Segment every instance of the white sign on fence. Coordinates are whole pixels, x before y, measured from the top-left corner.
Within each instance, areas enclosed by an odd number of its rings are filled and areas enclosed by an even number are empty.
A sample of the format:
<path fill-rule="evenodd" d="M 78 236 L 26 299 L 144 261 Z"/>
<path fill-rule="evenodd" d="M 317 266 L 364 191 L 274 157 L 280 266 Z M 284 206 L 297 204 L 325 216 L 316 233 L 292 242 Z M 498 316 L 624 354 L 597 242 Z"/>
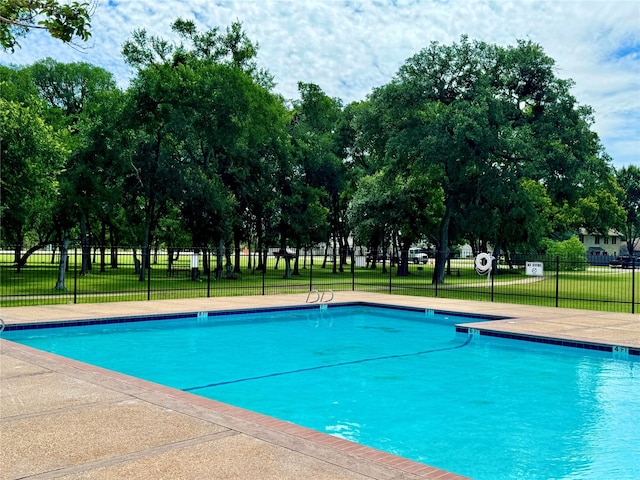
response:
<path fill-rule="evenodd" d="M 541 262 L 526 262 L 526 275 L 531 276 L 543 276 L 544 274 L 544 270 L 543 263 Z"/>

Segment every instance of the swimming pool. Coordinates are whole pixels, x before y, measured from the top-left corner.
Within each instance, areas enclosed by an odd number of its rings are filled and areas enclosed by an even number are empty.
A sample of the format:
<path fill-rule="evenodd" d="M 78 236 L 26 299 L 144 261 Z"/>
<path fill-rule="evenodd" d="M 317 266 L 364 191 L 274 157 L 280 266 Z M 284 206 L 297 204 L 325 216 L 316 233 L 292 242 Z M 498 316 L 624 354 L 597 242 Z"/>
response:
<path fill-rule="evenodd" d="M 167 318 L 160 320 L 7 331 L 2 336 L 8 339 L 258 411 L 475 478 L 633 478 L 640 462 L 640 438 L 633 426 L 640 416 L 638 361 L 612 359 L 609 353 L 458 334 L 454 325 L 468 321 L 479 321 L 436 312 L 401 309 L 334 306 L 324 310 L 317 308 L 223 315 L 202 315 L 187 319 Z"/>

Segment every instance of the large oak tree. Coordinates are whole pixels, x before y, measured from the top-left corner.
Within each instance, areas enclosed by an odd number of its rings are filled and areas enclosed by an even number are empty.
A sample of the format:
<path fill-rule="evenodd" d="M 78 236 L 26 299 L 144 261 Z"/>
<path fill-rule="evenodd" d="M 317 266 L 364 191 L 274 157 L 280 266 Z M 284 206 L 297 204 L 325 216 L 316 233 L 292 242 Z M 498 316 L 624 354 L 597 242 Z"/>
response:
<path fill-rule="evenodd" d="M 533 191 L 521 179 L 530 179 L 542 186 L 554 206 L 553 210 L 528 208 L 531 214 L 552 213 L 553 228 L 563 232 L 571 228 L 596 226 L 600 229 L 618 213 L 611 171 L 596 134 L 591 129 L 590 109 L 579 105 L 570 92 L 571 82 L 555 76 L 553 60 L 535 43 L 522 41 L 512 48 L 471 41 L 463 36 L 458 44 L 446 45 L 433 43 L 409 59 L 390 83 L 375 90 L 369 99 L 373 106 L 363 112 L 369 116 L 361 122 L 370 128 L 363 140 L 370 154 L 378 164 L 391 165 L 415 175 L 426 175 L 442 187 L 444 209 L 437 229 L 430 233 L 432 242 L 441 254 L 436 260 L 433 282 L 443 282 L 445 265 L 452 236 L 484 237 L 499 250 L 509 241 L 526 237 L 525 231 L 517 235 L 506 228 L 513 220 L 509 206 Z M 598 212 L 592 210 L 594 194 L 604 204 Z M 539 226 L 542 222 L 530 222 L 522 226 Z"/>

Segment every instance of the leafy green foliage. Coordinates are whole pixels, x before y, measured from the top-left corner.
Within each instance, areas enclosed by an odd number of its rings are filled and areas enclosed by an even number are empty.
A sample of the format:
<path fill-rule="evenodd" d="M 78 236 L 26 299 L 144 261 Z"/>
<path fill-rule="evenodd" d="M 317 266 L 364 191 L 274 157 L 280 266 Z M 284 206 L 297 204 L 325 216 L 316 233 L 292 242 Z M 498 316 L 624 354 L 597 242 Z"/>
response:
<path fill-rule="evenodd" d="M 146 246 L 152 241 L 155 227 L 167 211 L 179 210 L 192 239 L 198 246 L 219 245 L 234 239 L 238 251 L 241 240 L 250 241 L 253 232 L 260 243 L 283 222 L 286 214 L 280 200 L 281 182 L 290 179 L 286 124 L 288 117 L 281 98 L 269 92 L 264 75 L 256 68 L 254 57 L 258 48 L 248 40 L 239 23 L 235 23 L 222 35 L 217 28 L 200 34 L 192 22 L 177 20 L 172 27 L 186 43 L 175 44 L 138 30 L 123 48 L 126 61 L 139 69 L 129 92 L 129 106 L 122 122 L 136 140 L 132 145 L 132 170 L 125 180 L 125 189 L 132 198 L 131 205 L 142 205 L 144 230 L 138 233 L 141 243 Z M 139 209 L 131 209 L 132 217 L 140 214 Z M 295 225 L 301 222 L 286 222 Z"/>
<path fill-rule="evenodd" d="M 85 41 L 90 38 L 90 26 L 91 5 L 87 2 L 59 2 L 55 0 L 9 0 L 0 3 L 0 46 L 5 50 L 14 51 L 15 47 L 20 47 L 17 38 L 24 36 L 32 29 L 46 29 L 52 37 L 67 43 L 71 42 L 76 38 Z"/>
<path fill-rule="evenodd" d="M 374 168 L 413 172 L 428 176 L 443 189 L 441 213 L 434 209 L 432 215 L 439 215 L 439 226 L 431 233 L 431 241 L 439 251 L 446 251 L 452 237 L 478 245 L 492 244 L 496 252 L 539 241 L 546 234 L 575 230 L 580 227 L 598 231 L 617 224 L 620 210 L 616 203 L 617 194 L 608 163 L 597 137 L 590 129 L 591 113 L 588 108 L 579 106 L 570 93 L 571 82 L 556 78 L 553 62 L 536 43 L 521 41 L 514 47 L 501 47 L 462 38 L 459 43 L 451 45 L 432 44 L 408 60 L 391 83 L 374 91 L 368 108 L 362 109 L 360 123 L 368 129 L 361 137 L 362 148 L 369 151 Z M 435 263 L 434 282 L 443 282 L 445 255 Z"/>
<path fill-rule="evenodd" d="M 4 243 L 22 244 L 29 233 L 38 235 L 32 241 L 39 242 L 48 239 L 55 226 L 52 223 L 52 214 L 59 189 L 59 180 L 69 153 L 68 138 L 65 131 L 57 131 L 39 115 L 37 105 L 29 107 L 16 102 L 0 98 L 0 156 L 2 160 L 2 175 L 1 179 L 2 195 L 0 210 Z"/>
<path fill-rule="evenodd" d="M 638 243 L 640 239 L 640 168 L 632 165 L 618 171 L 616 175 L 617 181 L 622 191 L 621 196 L 622 198 L 621 205 L 626 215 L 622 226 L 630 255 L 638 249 Z"/>
<path fill-rule="evenodd" d="M 317 224 L 310 230 L 299 222 L 294 223 L 301 227 L 295 235 L 299 237 L 301 233 L 306 237 L 304 245 L 310 245 L 329 240 L 330 235 L 344 245 L 345 239 L 344 211 L 347 206 L 343 194 L 346 181 L 347 167 L 343 161 L 344 152 L 340 134 L 340 123 L 343 119 L 342 103 L 338 100 L 328 97 L 317 85 L 299 82 L 298 87 L 301 97 L 300 101 L 294 103 L 294 110 L 290 128 L 292 148 L 292 160 L 299 165 L 300 170 L 299 179 L 302 189 L 306 191 L 307 198 L 303 201 L 309 205 L 315 205 L 314 211 L 317 215 L 314 220 Z M 308 232 L 315 233 L 309 237 Z"/>
<path fill-rule="evenodd" d="M 562 241 L 556 241 L 549 239 L 543 239 L 543 243 L 547 259 L 552 259 L 558 257 L 562 259 L 562 269 L 568 271 L 586 270 L 586 252 L 585 247 L 576 236 L 572 236 L 570 239 Z M 550 261 L 546 261 L 545 270 L 555 270 L 555 265 Z"/>

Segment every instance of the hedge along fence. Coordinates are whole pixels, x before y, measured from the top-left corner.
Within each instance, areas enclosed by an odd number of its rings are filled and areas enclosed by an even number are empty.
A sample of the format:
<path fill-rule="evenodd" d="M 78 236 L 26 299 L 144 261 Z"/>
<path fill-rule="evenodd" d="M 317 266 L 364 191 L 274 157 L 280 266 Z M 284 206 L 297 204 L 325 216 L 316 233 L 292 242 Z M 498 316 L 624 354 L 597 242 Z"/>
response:
<path fill-rule="evenodd" d="M 250 295 L 301 293 L 313 291 L 358 291 L 537 305 L 635 313 L 640 299 L 639 264 L 632 268 L 610 268 L 607 259 L 529 255 L 512 256 L 509 263 L 504 259 L 494 260 L 491 275 L 479 275 L 473 258 L 451 258 L 446 261 L 445 283 L 433 284 L 434 259 L 430 258 L 423 264 L 408 263 L 408 275 L 398 276 L 397 259 L 387 255 L 379 255 L 374 264 L 372 257 L 355 251 L 346 256 L 346 263 L 340 265 L 338 257 L 303 252 L 298 256 L 280 253 L 277 249 L 269 249 L 261 260 L 256 253 L 234 252 L 219 264 L 215 256 L 203 249 L 185 248 L 158 249 L 149 252 L 149 262 L 143 261 L 141 249 L 126 247 L 100 249 L 92 248 L 89 256 L 85 255 L 84 272 L 81 247 L 69 248 L 65 276 L 65 289 L 56 289 L 60 266 L 60 249 L 51 247 L 33 253 L 21 269 L 17 268 L 12 250 L 4 250 L 0 256 L 0 306 L 36 305 Z M 526 270 L 532 264 L 538 269 L 534 273 Z M 144 266 L 144 275 L 139 274 Z"/>

